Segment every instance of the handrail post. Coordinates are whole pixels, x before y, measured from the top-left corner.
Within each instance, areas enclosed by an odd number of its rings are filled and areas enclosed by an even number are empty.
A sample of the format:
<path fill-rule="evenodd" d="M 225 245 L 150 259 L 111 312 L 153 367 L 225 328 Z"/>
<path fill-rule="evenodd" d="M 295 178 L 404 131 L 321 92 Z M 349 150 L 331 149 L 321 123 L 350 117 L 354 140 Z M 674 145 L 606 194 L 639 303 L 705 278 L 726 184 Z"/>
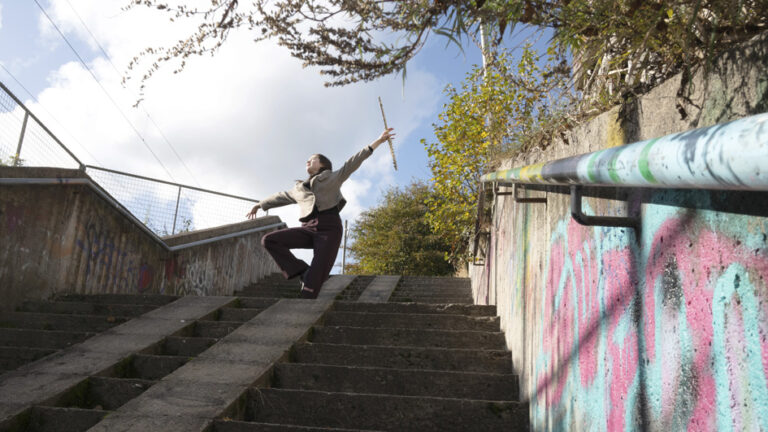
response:
<path fill-rule="evenodd" d="M 25 113 L 19 138 L 16 152 L 13 163 L 13 166 L 20 166 L 20 158 L 23 142 L 28 121 L 29 117 L 29 112 L 25 111 Z"/>
<path fill-rule="evenodd" d="M 579 185 L 570 185 L 571 210 L 571 214 L 574 220 L 578 223 L 585 226 L 625 227 L 627 227 L 639 230 L 639 218 L 630 216 L 624 217 L 593 216 L 582 213 L 582 187 Z"/>
<path fill-rule="evenodd" d="M 172 231 L 171 235 L 175 234 L 176 223 L 177 219 L 179 205 L 181 189 L 181 186 L 179 186 L 178 189 L 176 204 Z"/>

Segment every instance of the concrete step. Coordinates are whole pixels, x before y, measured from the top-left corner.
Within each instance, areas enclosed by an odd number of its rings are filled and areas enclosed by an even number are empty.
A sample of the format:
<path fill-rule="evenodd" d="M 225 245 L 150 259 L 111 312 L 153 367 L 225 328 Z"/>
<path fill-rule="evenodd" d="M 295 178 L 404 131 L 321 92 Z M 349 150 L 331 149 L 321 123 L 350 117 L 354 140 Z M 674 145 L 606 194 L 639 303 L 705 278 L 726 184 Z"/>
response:
<path fill-rule="evenodd" d="M 505 341 L 503 333 L 498 332 L 428 330 L 398 329 L 383 329 L 333 326 L 326 326 L 322 327 L 314 327 L 310 340 L 317 343 L 347 344 L 354 345 L 401 346 L 476 349 L 505 349 Z"/>
<path fill-rule="evenodd" d="M 487 316 L 491 317 L 496 316 L 496 306 L 492 305 L 472 305 L 456 304 L 440 305 L 421 303 L 362 303 L 338 301 L 333 304 L 332 310 L 336 311 L 340 311 L 380 313 L 402 313 L 425 314 L 445 314 L 475 316 Z"/>
<path fill-rule="evenodd" d="M 418 283 L 409 282 L 401 279 L 401 280 L 396 289 L 399 290 L 424 291 L 471 291 L 471 284 L 467 283 L 458 283 L 442 282 L 438 281 L 434 282 Z"/>
<path fill-rule="evenodd" d="M 0 327 L 63 331 L 84 332 L 101 332 L 128 320 L 130 318 L 117 316 L 79 315 L 73 314 L 73 315 L 27 312 L 7 312 L 0 315 Z"/>
<path fill-rule="evenodd" d="M 385 328 L 425 329 L 444 330 L 499 331 L 499 317 L 476 317 L 460 315 L 438 314 L 387 313 L 354 312 L 340 311 L 330 311 L 324 317 L 323 324 L 329 326 L 339 326 Z"/>
<path fill-rule="evenodd" d="M 213 424 L 211 432 L 295 432 L 374 432 L 372 431 L 366 431 L 358 429 L 322 428 L 280 424 L 272 424 L 256 422 L 248 422 L 228 420 L 216 420 Z"/>
<path fill-rule="evenodd" d="M 126 379 L 107 377 L 89 377 L 79 384 L 44 404 L 46 406 L 68 408 L 79 408 L 91 410 L 115 410 L 130 400 L 142 393 L 154 384 L 154 381 L 138 379 Z"/>
<path fill-rule="evenodd" d="M 250 320 L 263 310 L 258 308 L 243 308 L 226 307 L 219 309 L 220 313 L 218 317 L 220 321 L 229 321 L 246 322 Z"/>
<path fill-rule="evenodd" d="M 305 342 L 294 345 L 291 352 L 291 361 L 305 363 L 318 363 L 330 365 L 349 366 L 378 367 L 404 369 L 419 369 L 449 371 L 459 371 L 504 374 L 512 373 L 510 352 L 503 350 L 453 349 L 439 348 L 391 347 L 377 346 L 330 344 Z"/>
<path fill-rule="evenodd" d="M 460 289 L 443 289 L 435 290 L 431 289 L 417 290 L 403 290 L 400 289 L 393 291 L 392 296 L 401 297 L 426 297 L 430 298 L 441 297 L 447 297 L 451 298 L 456 297 L 467 297 L 471 298 L 472 294 L 470 290 Z"/>
<path fill-rule="evenodd" d="M 140 354 L 134 354 L 112 367 L 100 373 L 100 376 L 124 379 L 135 379 L 153 381 L 161 379 L 180 367 L 190 360 L 190 357 L 162 355 Z"/>
<path fill-rule="evenodd" d="M 286 290 L 257 290 L 245 289 L 241 291 L 236 291 L 235 296 L 246 297 L 271 298 L 298 298 L 299 292 L 299 287 L 294 289 Z"/>
<path fill-rule="evenodd" d="M 467 284 L 471 283 L 471 279 L 465 277 L 463 278 L 447 276 L 404 276 L 402 279 L 403 283 L 412 284 L 436 283 L 455 284 Z"/>
<path fill-rule="evenodd" d="M 337 300 L 357 301 L 362 293 L 375 278 L 375 276 L 357 276 L 348 287 L 337 296 Z"/>
<path fill-rule="evenodd" d="M 94 335 L 95 333 L 41 330 L 10 328 L 0 328 L 0 346 L 9 346 L 52 349 L 61 349 L 80 342 Z"/>
<path fill-rule="evenodd" d="M 328 427 L 398 431 L 423 431 L 427 430 L 456 431 L 476 430 L 493 431 L 528 430 L 528 409 L 526 404 L 515 402 L 500 402 L 475 400 L 363 394 L 332 393 L 313 391 L 274 389 L 249 389 L 246 405 L 246 421 L 251 421 L 320 427 Z"/>
<path fill-rule="evenodd" d="M 507 401 L 518 399 L 518 384 L 516 375 L 485 374 L 477 373 L 436 371 L 383 368 L 336 366 L 314 364 L 291 363 L 276 364 L 272 385 L 273 388 L 310 390 L 346 393 L 366 393 L 409 396 L 420 396 Z"/>
<path fill-rule="evenodd" d="M 156 308 L 156 305 L 143 305 L 92 303 L 69 301 L 25 301 L 18 309 L 22 312 L 31 312 L 61 314 L 103 315 L 108 316 L 116 316 L 133 317 L 141 315 Z"/>
<path fill-rule="evenodd" d="M 251 284 L 246 287 L 248 289 L 255 289 L 273 287 L 278 287 L 282 288 L 293 287 L 299 288 L 301 282 L 299 278 L 295 278 L 288 280 L 284 279 L 281 274 L 279 278 L 272 280 L 263 280 L 256 283 Z"/>
<path fill-rule="evenodd" d="M 8 431 L 45 432 L 78 432 L 85 431 L 100 421 L 111 412 L 110 411 L 75 408 L 69 408 L 38 406 L 34 406 L 27 413 L 12 420 L 12 424 L 8 425 Z"/>
<path fill-rule="evenodd" d="M 400 279 L 398 285 L 398 289 L 415 289 L 419 290 L 424 289 L 458 289 L 471 290 L 471 282 L 457 282 L 449 280 L 441 280 L 435 279 L 435 280 L 420 282 L 422 281 L 414 281 L 406 277 Z"/>
<path fill-rule="evenodd" d="M 250 297 L 241 297 L 243 298 L 238 298 L 235 304 L 238 307 L 244 308 L 261 309 L 266 309 L 274 304 L 279 300 L 275 299 L 266 298 Z"/>
<path fill-rule="evenodd" d="M 191 336 L 196 337 L 219 339 L 227 335 L 243 324 L 242 322 L 236 321 L 217 321 L 199 320 L 195 322 Z"/>
<path fill-rule="evenodd" d="M 5 370 L 12 370 L 17 368 L 24 364 L 29 363 L 38 359 L 58 351 L 54 349 L 33 348 L 25 347 L 14 347 L 0 346 L 0 369 Z"/>
<path fill-rule="evenodd" d="M 142 352 L 144 354 L 168 356 L 194 357 L 206 350 L 216 342 L 216 338 L 193 337 L 169 336 L 158 344 Z"/>
<path fill-rule="evenodd" d="M 399 297 L 394 295 L 387 301 L 392 302 L 417 303 L 440 304 L 473 304 L 474 302 L 472 298 L 466 297 L 433 297 L 435 298 L 417 296 L 403 297 Z"/>
<path fill-rule="evenodd" d="M 161 306 L 176 300 L 180 297 L 176 296 L 153 294 L 148 295 L 116 294 L 62 294 L 55 297 L 54 300 L 59 301 L 70 301 L 91 303 L 114 304 L 154 305 Z"/>

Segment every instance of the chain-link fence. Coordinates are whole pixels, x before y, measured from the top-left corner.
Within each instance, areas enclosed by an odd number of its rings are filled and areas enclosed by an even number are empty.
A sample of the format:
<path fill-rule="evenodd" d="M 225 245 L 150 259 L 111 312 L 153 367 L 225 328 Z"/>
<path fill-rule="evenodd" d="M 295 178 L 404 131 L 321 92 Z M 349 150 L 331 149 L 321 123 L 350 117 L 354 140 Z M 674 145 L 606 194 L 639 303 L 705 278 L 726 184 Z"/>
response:
<path fill-rule="evenodd" d="M 154 232 L 161 236 L 222 225 L 244 220 L 246 214 L 258 200 L 241 197 L 144 177 L 88 165 L 86 171 L 91 178 L 102 187 Z"/>
<path fill-rule="evenodd" d="M 93 180 L 157 235 L 164 236 L 182 232 L 203 229 L 243 221 L 245 215 L 258 200 L 150 178 L 90 165 L 85 165 L 68 149 L 0 82 L 0 152 L 0 165 L 50 167 L 83 169 Z"/>

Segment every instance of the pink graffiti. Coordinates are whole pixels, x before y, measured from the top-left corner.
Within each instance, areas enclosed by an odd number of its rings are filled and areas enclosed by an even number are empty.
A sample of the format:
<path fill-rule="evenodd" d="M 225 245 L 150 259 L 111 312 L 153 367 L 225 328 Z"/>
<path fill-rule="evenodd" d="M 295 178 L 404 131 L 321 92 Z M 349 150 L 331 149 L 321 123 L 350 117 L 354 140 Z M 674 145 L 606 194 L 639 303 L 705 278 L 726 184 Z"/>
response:
<path fill-rule="evenodd" d="M 652 420 L 662 425 L 684 421 L 690 430 L 712 430 L 717 428 L 717 392 L 713 362 L 713 295 L 718 280 L 732 263 L 738 263 L 749 273 L 751 282 L 763 286 L 768 279 L 768 263 L 765 253 L 748 249 L 727 235 L 707 229 L 690 230 L 691 220 L 669 218 L 653 235 L 643 276 L 645 285 L 638 287 L 639 280 L 634 261 L 636 257 L 629 247 L 599 250 L 604 234 L 571 221 L 566 228 L 567 236 L 556 237 L 551 244 L 544 291 L 542 349 L 546 360 L 536 374 L 538 400 L 548 412 L 557 411 L 564 402 L 580 395 L 564 395 L 567 383 L 576 384 L 588 390 L 602 369 L 607 391 L 603 419 L 590 418 L 591 423 L 605 421 L 608 430 L 625 430 L 627 421 L 638 421 L 624 417 L 642 408 L 639 395 L 630 392 L 655 390 L 662 417 Z M 768 377 L 768 344 L 765 340 L 768 329 L 768 295 L 763 288 L 754 294 L 761 296 L 759 329 L 746 329 L 743 312 L 738 295 L 726 300 L 725 349 L 733 430 L 748 428 L 751 420 L 743 420 L 755 414 L 742 403 L 750 397 L 749 381 L 742 366 L 748 347 L 744 336 L 747 331 L 759 331 L 762 337 L 759 349 L 764 374 Z M 649 382 L 649 377 L 639 375 L 641 361 L 661 371 L 661 382 Z M 600 316 L 599 284 L 602 280 L 605 317 Z M 657 304 L 659 282 L 664 284 L 664 304 Z M 600 341 L 606 341 L 604 357 L 599 356 Z M 638 379 L 645 379 L 637 390 Z M 688 326 L 682 333 L 681 325 Z"/>
<path fill-rule="evenodd" d="M 740 263 L 756 275 L 768 280 L 768 261 L 762 256 L 741 246 L 732 239 L 712 231 L 701 231 L 696 239 L 684 228 L 685 220 L 669 219 L 657 230 L 651 247 L 646 271 L 645 304 L 645 335 L 647 356 L 652 359 L 656 357 L 655 308 L 652 283 L 663 274 L 665 264 L 671 257 L 675 257 L 686 304 L 686 318 L 692 335 L 695 354 L 693 361 L 695 375 L 698 379 L 697 386 L 697 401 L 689 423 L 690 428 L 700 430 L 716 428 L 715 420 L 716 406 L 716 390 L 712 367 L 712 307 L 715 282 L 730 263 Z M 734 339 L 743 339 L 744 330 L 741 324 L 731 323 L 729 343 L 735 343 Z M 740 393 L 734 371 L 730 371 L 732 395 Z M 768 362 L 766 358 L 766 343 L 761 346 L 764 373 L 768 374 Z M 727 316 L 735 318 L 740 316 L 740 310 L 730 310 Z M 664 393 L 676 394 L 675 387 L 663 388 Z M 737 352 L 742 352 L 740 347 L 730 347 Z M 734 415 L 734 419 L 738 424 L 740 416 Z M 728 358 L 727 363 L 731 365 L 734 359 Z M 667 366 L 666 371 L 675 369 Z"/>

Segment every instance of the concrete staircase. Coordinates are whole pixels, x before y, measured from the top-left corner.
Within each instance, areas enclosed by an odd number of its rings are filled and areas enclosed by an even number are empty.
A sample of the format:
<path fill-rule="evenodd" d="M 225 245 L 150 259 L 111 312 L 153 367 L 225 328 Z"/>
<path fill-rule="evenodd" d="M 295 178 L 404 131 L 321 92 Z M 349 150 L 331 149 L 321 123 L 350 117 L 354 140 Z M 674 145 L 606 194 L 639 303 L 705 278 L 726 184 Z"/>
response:
<path fill-rule="evenodd" d="M 409 431 L 438 430 L 528 430 L 528 406 L 518 401 L 518 378 L 511 373 L 511 360 L 493 306 L 472 306 L 468 279 L 402 277 L 389 303 L 361 303 L 352 301 L 373 281 L 373 277 L 359 278 L 338 296 L 347 301 L 336 301 L 318 324 L 313 327 L 307 340 L 296 343 L 287 362 L 276 364 L 269 385 L 249 389 L 242 410 L 230 414 L 235 420 L 220 420 L 214 423 L 214 431 L 233 432 L 264 430 L 275 431 L 302 430 L 386 430 Z M 253 287 L 254 294 L 263 288 Z"/>
<path fill-rule="evenodd" d="M 17 312 L 0 314 L 5 373 L 0 373 L 0 431 L 103 431 L 122 430 L 203 431 L 317 431 L 528 430 L 528 405 L 519 401 L 517 377 L 512 374 L 510 353 L 506 349 L 494 306 L 472 305 L 468 279 L 335 276 L 325 285 L 318 300 L 296 299 L 300 284 L 275 275 L 236 292 L 238 297 L 98 296 L 65 296 L 46 302 L 26 302 Z"/>
<path fill-rule="evenodd" d="M 101 295 L 61 295 L 50 301 L 26 301 L 14 312 L 7 312 L 0 314 L 0 373 L 14 369 L 77 343 L 126 321 L 177 299 L 173 296 L 153 295 L 125 295 L 103 294 Z"/>

